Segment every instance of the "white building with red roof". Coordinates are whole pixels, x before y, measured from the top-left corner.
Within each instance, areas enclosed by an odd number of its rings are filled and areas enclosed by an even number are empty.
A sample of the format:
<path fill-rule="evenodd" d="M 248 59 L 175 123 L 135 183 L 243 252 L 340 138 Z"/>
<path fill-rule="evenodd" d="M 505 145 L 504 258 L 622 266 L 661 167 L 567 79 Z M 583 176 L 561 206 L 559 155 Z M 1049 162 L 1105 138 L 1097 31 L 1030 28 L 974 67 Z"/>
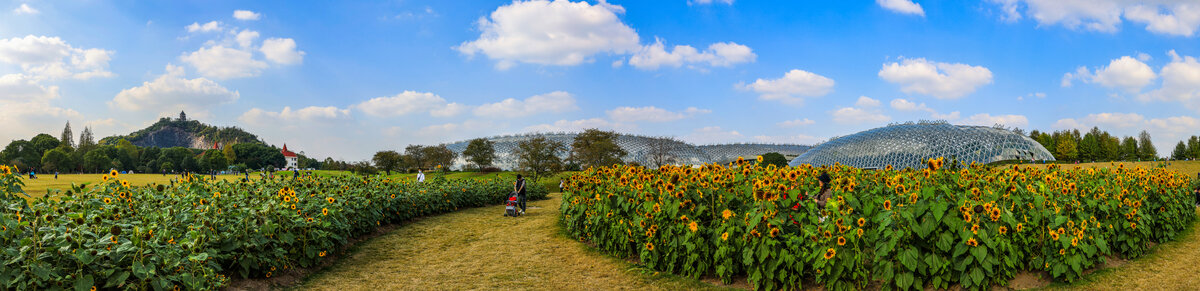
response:
<path fill-rule="evenodd" d="M 286 163 L 284 170 L 289 170 L 298 169 L 298 158 L 297 154 L 288 150 L 288 149 L 285 143 L 281 151 L 281 152 L 285 159 Z"/>

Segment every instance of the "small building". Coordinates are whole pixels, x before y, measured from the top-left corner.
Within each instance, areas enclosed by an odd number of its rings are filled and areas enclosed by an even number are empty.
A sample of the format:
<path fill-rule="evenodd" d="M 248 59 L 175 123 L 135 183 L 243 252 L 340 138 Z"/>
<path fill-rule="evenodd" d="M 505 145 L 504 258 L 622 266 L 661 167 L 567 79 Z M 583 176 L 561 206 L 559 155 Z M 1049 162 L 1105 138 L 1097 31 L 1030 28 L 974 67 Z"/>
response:
<path fill-rule="evenodd" d="M 281 151 L 281 152 L 285 159 L 286 163 L 284 170 L 293 170 L 298 169 L 298 158 L 297 154 L 288 150 L 288 149 L 285 143 Z"/>

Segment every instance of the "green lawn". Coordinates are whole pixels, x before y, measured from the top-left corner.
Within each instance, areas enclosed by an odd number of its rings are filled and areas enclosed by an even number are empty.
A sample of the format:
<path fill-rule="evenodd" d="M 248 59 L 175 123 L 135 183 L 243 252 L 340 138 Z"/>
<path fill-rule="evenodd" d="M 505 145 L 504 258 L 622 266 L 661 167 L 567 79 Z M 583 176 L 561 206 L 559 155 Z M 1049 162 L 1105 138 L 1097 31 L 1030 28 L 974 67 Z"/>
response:
<path fill-rule="evenodd" d="M 19 176 L 25 184 L 23 189 L 31 198 L 35 198 L 45 196 L 48 190 L 61 190 L 63 191 L 71 189 L 72 185 L 94 184 L 102 181 L 101 177 L 107 174 L 60 174 L 57 179 L 51 174 L 39 174 L 37 179 L 28 180 L 28 176 Z M 178 177 L 174 175 L 150 174 L 120 174 L 117 179 L 127 180 L 133 185 L 165 184 Z M 244 175 L 218 175 L 218 179 L 228 180 L 241 179 Z M 250 174 L 251 179 L 258 179 L 257 174 Z"/>

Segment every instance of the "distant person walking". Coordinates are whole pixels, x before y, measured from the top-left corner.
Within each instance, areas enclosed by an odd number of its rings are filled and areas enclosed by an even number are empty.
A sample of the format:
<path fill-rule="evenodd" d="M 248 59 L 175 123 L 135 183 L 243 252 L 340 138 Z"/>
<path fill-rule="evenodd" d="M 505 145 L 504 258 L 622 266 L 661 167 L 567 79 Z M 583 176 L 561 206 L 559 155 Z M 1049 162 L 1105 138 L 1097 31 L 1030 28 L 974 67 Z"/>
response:
<path fill-rule="evenodd" d="M 559 185 L 560 191 L 561 193 L 564 189 L 565 185 L 565 181 L 562 179 L 560 179 L 560 183 Z"/>
<path fill-rule="evenodd" d="M 418 170 L 417 178 L 417 182 L 424 182 L 425 178 L 425 177 L 424 173 L 420 170 Z"/>
<path fill-rule="evenodd" d="M 55 180 L 59 179 L 58 178 L 59 173 L 60 172 L 56 171 L 54 177 Z"/>
<path fill-rule="evenodd" d="M 294 172 L 293 179 L 298 179 L 300 175 L 300 173 L 298 169 L 294 169 Z"/>
<path fill-rule="evenodd" d="M 525 215 L 526 205 L 526 192 L 525 185 L 526 183 L 522 175 L 518 174 L 514 186 L 514 192 L 516 192 L 518 197 L 518 204 L 521 209 L 520 215 Z"/>

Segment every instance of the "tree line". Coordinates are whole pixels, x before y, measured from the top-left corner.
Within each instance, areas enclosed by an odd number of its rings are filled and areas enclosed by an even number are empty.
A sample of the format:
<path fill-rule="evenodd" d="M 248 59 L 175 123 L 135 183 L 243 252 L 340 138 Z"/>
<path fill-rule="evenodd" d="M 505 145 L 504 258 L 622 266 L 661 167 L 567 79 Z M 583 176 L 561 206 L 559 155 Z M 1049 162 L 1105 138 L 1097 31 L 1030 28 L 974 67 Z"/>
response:
<path fill-rule="evenodd" d="M 1129 136 L 1121 138 L 1101 130 L 1097 127 L 1094 127 L 1086 133 L 1082 133 L 1077 129 L 1055 131 L 1051 133 L 1041 132 L 1033 129 L 1030 133 L 1030 138 L 1036 141 L 1052 153 L 1055 159 L 1061 161 L 1124 161 L 1153 160 L 1159 158 L 1158 152 L 1152 142 L 1150 134 L 1146 131 L 1141 131 L 1137 137 Z"/>
<path fill-rule="evenodd" d="M 21 170 L 30 169 L 43 172 L 73 172 L 88 173 L 105 172 L 111 169 L 144 173 L 202 172 L 231 170 L 235 171 L 280 168 L 286 163 L 279 149 L 259 142 L 226 145 L 220 149 L 196 149 L 180 147 L 163 148 L 153 147 L 139 147 L 124 139 L 119 139 L 112 145 L 97 144 L 90 128 L 85 127 L 76 144 L 69 121 L 59 138 L 46 134 L 39 134 L 28 140 L 21 139 L 10 142 L 0 153 L 0 162 L 16 166 Z M 298 159 L 299 168 L 321 168 L 321 163 L 317 160 L 300 155 Z"/>

